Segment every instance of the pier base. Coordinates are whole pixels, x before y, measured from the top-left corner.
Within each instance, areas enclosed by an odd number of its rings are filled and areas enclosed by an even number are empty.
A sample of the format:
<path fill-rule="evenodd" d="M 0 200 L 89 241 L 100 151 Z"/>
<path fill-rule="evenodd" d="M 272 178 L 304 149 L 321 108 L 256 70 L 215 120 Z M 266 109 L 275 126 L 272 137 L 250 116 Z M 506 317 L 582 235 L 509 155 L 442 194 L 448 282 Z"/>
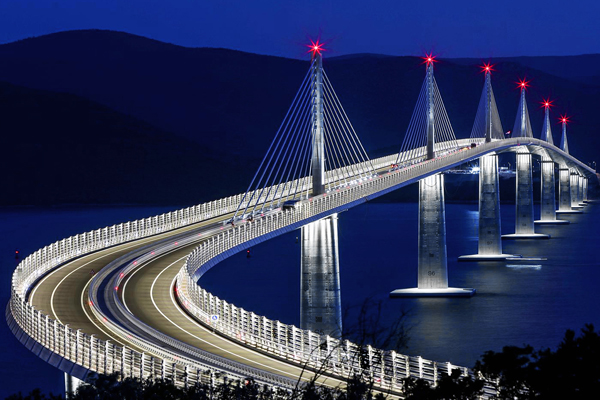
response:
<path fill-rule="evenodd" d="M 475 293 L 475 289 L 448 288 L 446 237 L 444 191 L 444 181 L 443 174 L 437 174 L 419 180 L 419 218 L 418 277 L 417 288 L 395 290 L 390 293 L 390 297 L 433 297 L 452 297 L 456 296 L 469 297 Z"/>
<path fill-rule="evenodd" d="M 413 288 L 409 289 L 398 289 L 390 292 L 390 297 L 394 298 L 399 297 L 472 297 L 476 293 L 475 289 L 448 288 L 444 289 L 426 289 Z"/>
<path fill-rule="evenodd" d="M 534 227 L 533 208 L 533 193 L 532 170 L 532 155 L 527 152 L 516 153 L 516 209 L 515 234 L 502 235 L 502 239 L 549 239 L 549 235 L 535 233 Z"/>
<path fill-rule="evenodd" d="M 300 328 L 307 329 L 336 338 L 341 338 L 342 326 L 341 295 L 339 269 L 339 260 L 337 218 L 337 213 L 329 217 L 313 222 L 301 228 L 301 291 Z"/>

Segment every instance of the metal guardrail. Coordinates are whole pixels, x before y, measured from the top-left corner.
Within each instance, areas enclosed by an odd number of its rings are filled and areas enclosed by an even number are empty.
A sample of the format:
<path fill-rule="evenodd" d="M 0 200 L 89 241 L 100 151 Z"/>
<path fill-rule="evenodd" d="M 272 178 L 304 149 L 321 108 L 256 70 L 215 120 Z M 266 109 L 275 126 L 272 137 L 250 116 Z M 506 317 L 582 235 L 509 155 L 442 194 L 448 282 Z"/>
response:
<path fill-rule="evenodd" d="M 323 363 L 325 353 L 337 349 L 335 361 L 327 360 L 333 371 L 364 373 L 366 368 L 344 365 L 353 359 L 368 360 L 368 373 L 382 384 L 397 387 L 399 376 L 419 376 L 435 382 L 440 372 L 448 373 L 455 367 L 448 363 L 437 363 L 417 357 L 404 356 L 367 347 L 367 353 L 349 343 L 340 344 L 327 337 L 324 344 L 317 334 L 271 321 L 228 304 L 195 285 L 193 278 L 197 278 L 226 256 L 248 245 L 365 201 L 409 183 L 493 151 L 499 151 L 521 145 L 543 147 L 571 167 L 590 174 L 596 172 L 555 147 L 536 139 L 507 139 L 448 155 L 440 159 L 426 161 L 357 185 L 346 187 L 306 201 L 294 212 L 277 212 L 249 223 L 241 224 L 204 243 L 191 254 L 185 268 L 181 270 L 177 284 L 180 301 L 189 308 L 197 307 L 197 316 L 201 319 L 211 315 L 220 315 L 231 323 L 221 330 L 234 339 L 241 340 L 289 360 L 303 359 L 309 363 Z M 85 378 L 88 372 L 108 373 L 119 371 L 125 376 L 166 378 L 183 385 L 199 382 L 212 382 L 216 373 L 225 372 L 235 378 L 244 377 L 231 371 L 229 366 L 212 366 L 190 359 L 184 360 L 128 332 L 112 322 L 106 321 L 116 333 L 143 351 L 102 340 L 58 322 L 34 308 L 27 299 L 28 292 L 41 277 L 70 260 L 116 245 L 170 231 L 221 215 L 235 211 L 244 194 L 230 197 L 152 217 L 111 226 L 67 238 L 40 249 L 23 260 L 17 267 L 12 277 L 11 298 L 6 311 L 6 317 L 13 332 L 24 344 L 50 363 L 80 378 Z M 396 154 L 371 161 L 377 170 L 395 162 Z M 327 173 L 330 184 L 341 174 L 339 170 Z M 473 139 L 458 140 L 460 146 L 468 146 Z M 260 200 L 267 202 L 278 194 Z M 221 314 L 212 314 L 217 308 Z"/>

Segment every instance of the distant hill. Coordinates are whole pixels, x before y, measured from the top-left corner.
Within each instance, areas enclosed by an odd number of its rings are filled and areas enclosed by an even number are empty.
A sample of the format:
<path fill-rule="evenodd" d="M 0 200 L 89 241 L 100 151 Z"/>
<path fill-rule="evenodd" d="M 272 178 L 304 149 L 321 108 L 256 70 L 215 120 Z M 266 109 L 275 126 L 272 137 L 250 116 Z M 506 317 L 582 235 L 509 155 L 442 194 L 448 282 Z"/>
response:
<path fill-rule="evenodd" d="M 0 174 L 3 187 L 0 205 L 40 205 L 74 203 L 85 204 L 189 204 L 229 193 L 219 189 L 217 171 L 221 170 L 235 181 L 235 167 L 228 168 L 222 161 L 211 156 L 210 151 L 194 142 L 168 134 L 144 122 L 118 113 L 106 107 L 70 94 L 60 94 L 24 88 L 0 81 L 0 129 L 2 140 L 0 148 Z"/>
<path fill-rule="evenodd" d="M 41 176 L 36 160 L 43 159 L 44 173 L 56 175 L 74 161 L 94 165 L 89 172 L 75 171 L 77 180 L 87 185 L 90 179 L 105 179 L 99 187 L 111 189 L 112 179 L 117 179 L 120 190 L 131 189 L 127 196 L 104 190 L 90 191 L 84 201 L 147 203 L 188 203 L 243 191 L 267 148 L 308 69 L 308 60 L 294 60 L 223 49 L 187 48 L 120 32 L 88 30 L 63 32 L 0 45 L 0 80 L 6 81 L 0 94 L 0 131 L 4 137 L 8 126 L 13 135 L 36 137 L 37 149 L 29 164 L 16 169 L 6 164 L 20 180 L 18 202 L 36 202 L 27 188 L 29 176 Z M 424 76 L 423 65 L 418 57 L 396 57 L 365 54 L 324 59 L 325 68 L 355 128 L 372 157 L 398 151 Z M 600 87 L 573 79 L 578 67 L 570 67 L 560 76 L 545 63 L 536 63 L 537 56 L 519 63 L 513 59 L 497 62 L 493 83 L 505 132 L 512 129 L 518 101 L 514 83 L 517 77 L 527 76 L 533 82 L 527 96 L 535 135 L 541 132 L 543 113 L 537 105 L 542 96 L 557 98 L 555 116 L 565 111 L 574 116 L 569 130 L 571 152 L 584 161 L 597 160 L 600 144 L 596 102 L 600 92 Z M 436 77 L 457 137 L 469 137 L 484 78 L 474 64 L 479 60 L 441 60 L 436 66 Z M 51 202 L 81 202 L 83 194 L 69 189 L 66 178 L 60 196 L 53 196 Z M 153 156 L 144 158 L 143 168 L 128 158 L 150 145 Z M 146 184 L 153 176 L 166 183 L 157 191 Z M 577 62 L 579 58 L 557 57 L 555 65 Z M 559 125 L 554 125 L 555 141 L 559 141 Z M 61 147 L 50 142 L 49 136 L 60 142 Z M 181 189 L 183 181 L 194 187 Z M 76 153 L 86 157 L 73 158 Z"/>
<path fill-rule="evenodd" d="M 505 57 L 495 58 L 492 62 L 508 62 L 517 63 L 526 67 L 542 71 L 555 76 L 589 84 L 599 84 L 598 78 L 600 75 L 600 54 L 584 54 L 586 55 L 566 56 L 541 56 L 529 57 L 525 56 L 517 57 Z M 459 64 L 470 65 L 481 64 L 481 60 L 472 58 L 465 58 L 461 59 L 451 59 L 451 61 Z"/>

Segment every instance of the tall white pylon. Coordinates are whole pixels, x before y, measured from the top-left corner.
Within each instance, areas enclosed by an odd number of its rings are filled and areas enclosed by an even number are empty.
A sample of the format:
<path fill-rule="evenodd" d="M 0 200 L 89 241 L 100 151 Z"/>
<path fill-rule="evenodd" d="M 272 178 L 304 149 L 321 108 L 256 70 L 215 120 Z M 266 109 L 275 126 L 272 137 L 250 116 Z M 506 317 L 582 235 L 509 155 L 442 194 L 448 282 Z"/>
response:
<path fill-rule="evenodd" d="M 417 287 L 408 289 L 398 289 L 391 292 L 389 297 L 469 297 L 475 295 L 475 289 L 449 288 L 448 281 L 444 189 L 444 176 L 441 172 L 419 180 L 419 212 L 418 247 Z M 426 148 L 426 159 L 435 159 L 434 143 L 435 137 L 435 123 L 436 115 L 435 98 L 440 96 L 434 96 L 436 88 L 433 70 L 434 56 L 428 54 L 425 58 L 426 65 L 426 105 L 425 109 L 427 141 Z"/>
<path fill-rule="evenodd" d="M 517 256 L 510 254 L 503 254 L 502 250 L 498 163 L 498 154 L 492 153 L 479 157 L 479 202 L 478 235 L 478 254 L 460 256 L 458 261 L 495 261 Z M 485 74 L 485 83 L 473 128 L 471 138 L 485 137 L 485 142 L 490 142 L 494 139 L 503 139 L 504 136 L 491 86 L 491 80 L 492 64 L 483 64 L 482 70 Z M 492 132 L 496 132 L 495 136 Z"/>
<path fill-rule="evenodd" d="M 306 225 L 301 228 L 301 275 L 300 328 L 341 339 L 342 329 L 341 295 L 340 280 L 338 236 L 338 223 L 337 214 L 330 216 Z M 312 57 L 312 65 L 310 86 L 311 94 L 311 130 L 312 150 L 311 167 L 313 184 L 312 189 L 312 196 L 325 194 L 325 135 L 324 102 L 325 94 L 323 82 L 324 78 L 322 62 L 322 45 L 318 40 L 309 46 Z"/>
<path fill-rule="evenodd" d="M 549 239 L 549 235 L 535 233 L 534 222 L 533 188 L 532 169 L 532 155 L 526 146 L 518 146 L 516 153 L 516 170 L 515 233 L 501 236 L 504 239 Z M 526 101 L 525 93 L 529 82 L 522 78 L 518 83 L 521 90 L 520 101 L 514 128 L 513 133 L 513 137 L 518 137 L 529 138 L 533 137 Z"/>
<path fill-rule="evenodd" d="M 311 165 L 313 184 L 312 190 L 313 196 L 322 195 L 325 191 L 324 143 L 323 100 L 323 70 L 321 53 L 322 49 L 317 40 L 311 49 L 313 59 L 311 77 L 311 103 L 312 145 L 312 156 Z"/>
<path fill-rule="evenodd" d="M 426 75 L 427 89 L 427 146 L 426 159 L 435 159 L 435 154 L 434 148 L 435 140 L 435 129 L 434 106 L 434 78 L 433 71 L 434 57 L 430 55 L 426 57 L 427 69 Z"/>

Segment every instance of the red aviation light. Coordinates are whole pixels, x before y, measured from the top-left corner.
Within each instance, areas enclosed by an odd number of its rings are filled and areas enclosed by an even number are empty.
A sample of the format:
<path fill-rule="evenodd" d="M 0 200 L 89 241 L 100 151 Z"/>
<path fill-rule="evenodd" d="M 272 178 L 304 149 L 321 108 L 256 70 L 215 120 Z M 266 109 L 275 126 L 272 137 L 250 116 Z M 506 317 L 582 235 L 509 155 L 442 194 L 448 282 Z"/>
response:
<path fill-rule="evenodd" d="M 553 101 L 548 98 L 549 99 L 543 99 L 543 101 L 541 103 L 543 108 L 548 109 L 552 107 L 554 101 Z"/>
<path fill-rule="evenodd" d="M 491 74 L 492 71 L 495 71 L 494 66 L 494 64 L 492 64 L 488 62 L 489 63 L 484 63 L 481 67 L 480 65 L 481 72 L 485 73 L 486 75 L 489 73 Z"/>
<path fill-rule="evenodd" d="M 527 81 L 525 77 L 517 82 L 518 86 L 521 90 L 525 90 L 530 86 L 529 83 L 531 81 Z"/>
<path fill-rule="evenodd" d="M 323 48 L 323 42 L 322 44 L 318 38 L 316 41 L 310 40 L 311 44 L 309 45 L 305 45 L 310 49 L 306 52 L 308 53 L 312 53 L 312 54 L 313 59 L 317 54 L 319 55 L 323 55 L 321 54 L 323 51 L 327 51 Z"/>
<path fill-rule="evenodd" d="M 561 115 L 561 117 L 559 119 L 561 123 L 566 124 L 570 122 L 569 117 L 566 115 Z"/>
<path fill-rule="evenodd" d="M 434 63 L 439 61 L 437 59 L 436 61 L 436 56 L 433 55 L 433 53 L 427 54 L 426 52 L 425 57 L 422 57 L 424 61 L 422 62 L 425 63 L 429 68 L 429 65 Z"/>

